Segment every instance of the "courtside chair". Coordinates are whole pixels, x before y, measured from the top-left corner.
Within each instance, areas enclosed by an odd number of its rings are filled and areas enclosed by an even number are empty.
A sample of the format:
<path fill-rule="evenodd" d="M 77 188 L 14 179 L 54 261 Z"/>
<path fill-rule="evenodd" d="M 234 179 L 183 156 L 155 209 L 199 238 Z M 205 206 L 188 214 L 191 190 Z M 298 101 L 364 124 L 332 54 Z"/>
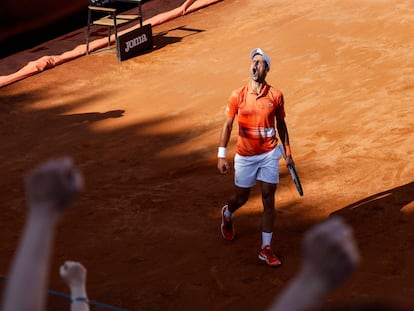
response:
<path fill-rule="evenodd" d="M 117 45 L 118 39 L 118 27 L 139 19 L 140 27 L 142 27 L 142 17 L 141 0 L 89 0 L 88 13 L 87 32 L 86 39 L 86 53 L 88 56 L 89 52 L 90 31 L 92 26 L 106 26 L 108 30 L 108 46 L 110 46 L 111 27 L 114 29 L 116 47 L 118 59 L 120 55 L 119 46 Z M 136 4 L 138 12 L 137 14 L 121 14 L 115 7 L 117 2 L 122 2 L 127 3 Z"/>

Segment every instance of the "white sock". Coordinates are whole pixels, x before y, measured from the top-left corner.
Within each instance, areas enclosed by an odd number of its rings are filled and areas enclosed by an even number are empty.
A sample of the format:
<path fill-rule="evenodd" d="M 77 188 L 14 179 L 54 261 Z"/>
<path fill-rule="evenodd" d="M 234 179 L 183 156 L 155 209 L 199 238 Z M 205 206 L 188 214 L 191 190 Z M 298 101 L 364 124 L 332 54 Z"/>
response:
<path fill-rule="evenodd" d="M 225 210 L 224 215 L 226 219 L 226 220 L 230 221 L 232 218 L 232 214 L 228 209 L 228 205 L 227 208 Z"/>
<path fill-rule="evenodd" d="M 273 232 L 268 233 L 266 232 L 262 232 L 262 248 L 263 248 L 268 245 L 271 245 L 271 243 Z"/>

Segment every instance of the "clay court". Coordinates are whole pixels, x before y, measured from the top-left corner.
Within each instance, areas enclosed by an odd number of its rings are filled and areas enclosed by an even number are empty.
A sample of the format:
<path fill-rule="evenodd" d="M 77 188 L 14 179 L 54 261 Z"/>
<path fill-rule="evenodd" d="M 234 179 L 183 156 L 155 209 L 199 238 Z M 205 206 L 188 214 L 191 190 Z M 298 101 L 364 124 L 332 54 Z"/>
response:
<path fill-rule="evenodd" d="M 68 259 L 80 261 L 88 268 L 88 293 L 91 300 L 130 310 L 264 310 L 293 276 L 301 263 L 301 239 L 308 228 L 334 214 L 342 216 L 353 227 L 363 261 L 351 279 L 329 297 L 326 305 L 346 300 L 407 299 L 414 297 L 414 107 L 414 4 L 410 1 L 324 1 L 226 0 L 154 27 L 154 50 L 119 63 L 112 47 L 70 61 L 0 89 L 0 161 L 2 201 L 0 275 L 6 276 L 24 224 L 25 210 L 23 179 L 25 172 L 46 159 L 69 154 L 84 173 L 86 184 L 84 193 L 59 226 L 53 254 L 48 289 L 68 293 L 58 273 L 59 264 Z M 262 205 L 258 187 L 253 190 L 251 199 L 235 216 L 237 235 L 233 242 L 224 241 L 220 234 L 220 209 L 233 192 L 233 175 L 220 175 L 216 168 L 217 146 L 227 100 L 231 91 L 249 80 L 249 51 L 260 46 L 270 55 L 273 64 L 266 81 L 283 91 L 293 156 L 304 188 L 304 197 L 299 197 L 282 159 L 280 181 L 276 196 L 276 216 L 274 248 L 284 265 L 276 269 L 269 268 L 258 259 Z M 69 310 L 69 300 L 50 294 L 48 310 Z M 234 155 L 236 129 L 228 149 Z M 107 310 L 93 305 L 91 310 Z"/>

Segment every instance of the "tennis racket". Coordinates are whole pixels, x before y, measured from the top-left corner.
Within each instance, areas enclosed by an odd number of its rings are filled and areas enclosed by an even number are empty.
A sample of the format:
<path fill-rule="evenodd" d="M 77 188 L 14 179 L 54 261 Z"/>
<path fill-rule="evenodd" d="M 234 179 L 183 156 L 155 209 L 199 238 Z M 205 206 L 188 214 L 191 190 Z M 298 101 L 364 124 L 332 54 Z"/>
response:
<path fill-rule="evenodd" d="M 287 167 L 293 181 L 300 196 L 303 196 L 303 189 L 297 172 L 295 168 L 294 164 L 288 164 Z M 278 146 L 285 160 L 286 160 L 286 156 L 283 145 L 279 144 Z"/>

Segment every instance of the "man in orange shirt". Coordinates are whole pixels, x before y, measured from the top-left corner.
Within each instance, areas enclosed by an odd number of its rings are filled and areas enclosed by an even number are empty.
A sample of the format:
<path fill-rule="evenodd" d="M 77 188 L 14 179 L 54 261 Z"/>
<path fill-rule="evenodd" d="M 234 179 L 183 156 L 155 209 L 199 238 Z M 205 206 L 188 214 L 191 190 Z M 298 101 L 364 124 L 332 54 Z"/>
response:
<path fill-rule="evenodd" d="M 230 166 L 226 158 L 226 148 L 230 138 L 234 120 L 237 114 L 239 129 L 236 152 L 234 159 L 235 179 L 235 193 L 222 209 L 222 216 L 221 231 L 224 239 L 231 241 L 234 237 L 234 228 L 232 219 L 234 212 L 247 202 L 251 189 L 257 181 L 261 181 L 261 191 L 264 210 L 262 217 L 262 243 L 258 258 L 264 261 L 270 266 L 278 266 L 282 263 L 273 252 L 271 246 L 275 213 L 275 194 L 279 177 L 279 161 L 282 156 L 280 149 L 276 147 L 278 140 L 276 136 L 276 128 L 286 154 L 286 163 L 293 163 L 289 142 L 288 132 L 286 127 L 283 94 L 268 84 L 265 80 L 271 64 L 269 56 L 259 48 L 251 50 L 250 57 L 252 62 L 250 68 L 251 79 L 248 84 L 233 91 L 230 96 L 226 110 L 226 114 L 218 149 L 218 158 L 217 169 L 223 174 L 230 172 Z"/>

